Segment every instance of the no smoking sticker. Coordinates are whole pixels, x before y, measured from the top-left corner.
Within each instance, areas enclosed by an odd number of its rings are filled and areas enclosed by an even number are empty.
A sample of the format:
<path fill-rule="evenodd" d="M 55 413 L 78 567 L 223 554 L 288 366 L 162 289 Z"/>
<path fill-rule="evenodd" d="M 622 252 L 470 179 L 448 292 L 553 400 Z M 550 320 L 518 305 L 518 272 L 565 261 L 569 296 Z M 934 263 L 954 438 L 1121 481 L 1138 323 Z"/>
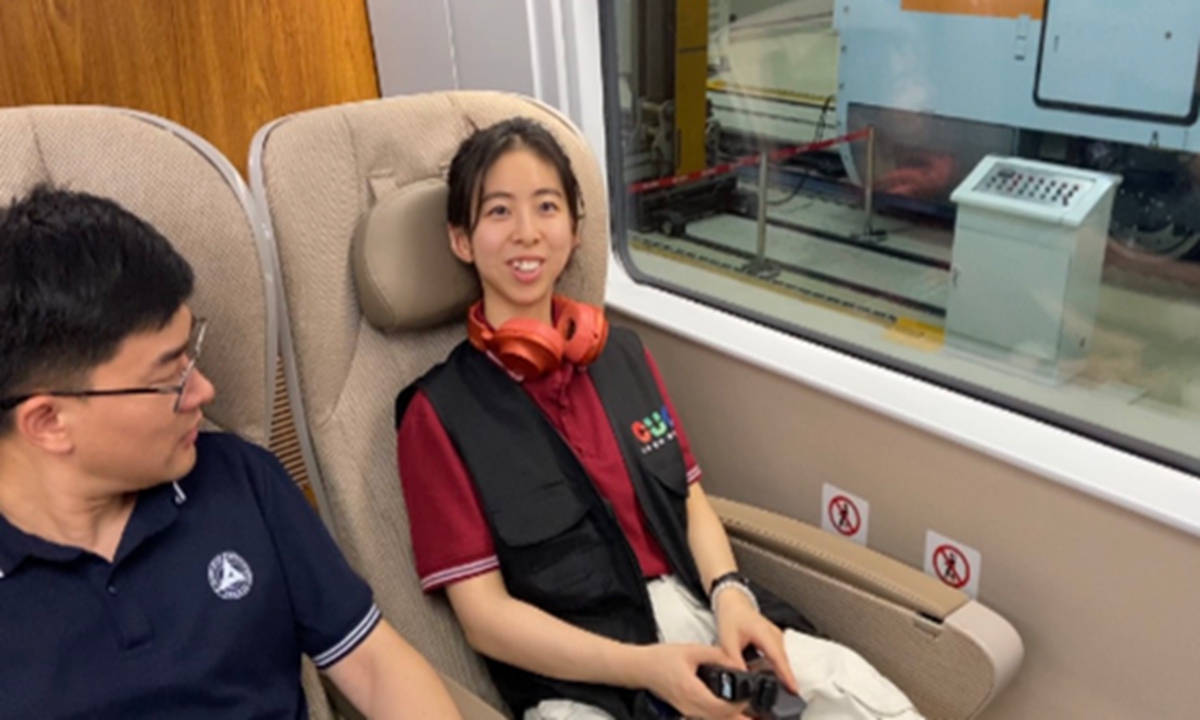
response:
<path fill-rule="evenodd" d="M 977 598 L 982 559 L 979 551 L 929 529 L 926 541 L 924 567 L 925 572 L 937 578 L 950 587 L 961 590 L 973 598 Z"/>
<path fill-rule="evenodd" d="M 869 503 L 862 498 L 829 484 L 824 484 L 822 494 L 821 528 L 825 530 L 841 536 L 863 546 L 867 545 L 869 513 Z"/>

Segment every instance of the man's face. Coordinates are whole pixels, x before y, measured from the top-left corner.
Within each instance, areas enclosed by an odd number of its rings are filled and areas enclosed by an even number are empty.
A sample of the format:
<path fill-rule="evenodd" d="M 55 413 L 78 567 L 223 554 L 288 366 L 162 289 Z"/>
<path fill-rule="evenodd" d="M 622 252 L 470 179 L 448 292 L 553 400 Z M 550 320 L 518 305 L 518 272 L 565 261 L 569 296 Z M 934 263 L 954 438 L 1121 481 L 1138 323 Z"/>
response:
<path fill-rule="evenodd" d="M 190 471 L 196 460 L 195 442 L 202 417 L 202 407 L 216 396 L 213 386 L 198 369 L 192 371 L 182 394 L 148 394 L 74 398 L 62 404 L 60 416 L 70 435 L 73 460 L 85 474 L 103 482 L 105 491 L 132 491 L 179 479 Z M 190 361 L 190 342 L 193 338 L 193 315 L 184 305 L 162 329 L 136 333 L 123 340 L 114 358 L 92 370 L 88 390 L 178 385 Z"/>

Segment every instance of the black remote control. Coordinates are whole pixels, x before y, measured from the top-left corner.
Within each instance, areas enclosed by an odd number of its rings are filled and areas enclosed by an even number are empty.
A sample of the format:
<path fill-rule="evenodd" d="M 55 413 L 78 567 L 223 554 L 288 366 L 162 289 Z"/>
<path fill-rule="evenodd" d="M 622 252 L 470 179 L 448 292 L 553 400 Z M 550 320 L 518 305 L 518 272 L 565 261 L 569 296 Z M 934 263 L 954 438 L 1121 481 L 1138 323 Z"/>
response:
<path fill-rule="evenodd" d="M 728 702 L 746 702 L 753 701 L 762 690 L 761 676 L 757 674 L 705 663 L 698 668 L 699 677 L 714 695 Z"/>
<path fill-rule="evenodd" d="M 728 702 L 747 702 L 750 716 L 764 720 L 798 720 L 807 705 L 802 699 L 786 690 L 771 670 L 742 671 L 716 665 L 705 664 L 698 667 L 698 676 L 714 695 Z"/>

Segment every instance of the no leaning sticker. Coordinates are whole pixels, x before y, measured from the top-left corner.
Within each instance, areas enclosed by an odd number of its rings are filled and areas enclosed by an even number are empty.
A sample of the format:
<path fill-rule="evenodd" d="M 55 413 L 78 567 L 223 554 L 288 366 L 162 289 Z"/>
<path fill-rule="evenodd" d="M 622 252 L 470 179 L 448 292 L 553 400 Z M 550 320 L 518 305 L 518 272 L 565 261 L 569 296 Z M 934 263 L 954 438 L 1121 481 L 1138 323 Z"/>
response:
<path fill-rule="evenodd" d="M 950 587 L 961 590 L 977 600 L 982 561 L 981 554 L 973 548 L 933 531 L 928 530 L 924 558 L 924 572 L 937 578 Z"/>
<path fill-rule="evenodd" d="M 823 485 L 822 498 L 821 527 L 825 530 L 841 536 L 863 546 L 867 545 L 869 522 L 869 503 L 862 498 L 827 483 Z"/>

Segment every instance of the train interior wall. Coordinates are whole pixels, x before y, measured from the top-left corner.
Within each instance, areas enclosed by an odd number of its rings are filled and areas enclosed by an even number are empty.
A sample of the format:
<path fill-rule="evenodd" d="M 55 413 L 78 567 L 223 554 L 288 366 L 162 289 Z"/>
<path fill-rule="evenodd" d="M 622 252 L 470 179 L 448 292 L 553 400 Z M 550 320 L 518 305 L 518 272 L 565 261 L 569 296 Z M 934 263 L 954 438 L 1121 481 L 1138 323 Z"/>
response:
<path fill-rule="evenodd" d="M 1182 718 L 1195 716 L 1194 670 L 1200 657 L 1200 624 L 1195 622 L 1195 608 L 1200 605 L 1200 577 L 1192 570 L 1200 540 L 903 423 L 778 376 L 629 317 L 617 316 L 614 321 L 637 329 L 654 354 L 704 473 L 704 484 L 711 493 L 757 505 L 819 526 L 822 484 L 828 481 L 870 502 L 869 547 L 920 569 L 928 528 L 982 551 L 980 600 L 1009 619 L 1024 639 L 1027 657 L 1013 683 L 981 717 L 985 720 L 1029 720 L 1033 718 Z"/>

